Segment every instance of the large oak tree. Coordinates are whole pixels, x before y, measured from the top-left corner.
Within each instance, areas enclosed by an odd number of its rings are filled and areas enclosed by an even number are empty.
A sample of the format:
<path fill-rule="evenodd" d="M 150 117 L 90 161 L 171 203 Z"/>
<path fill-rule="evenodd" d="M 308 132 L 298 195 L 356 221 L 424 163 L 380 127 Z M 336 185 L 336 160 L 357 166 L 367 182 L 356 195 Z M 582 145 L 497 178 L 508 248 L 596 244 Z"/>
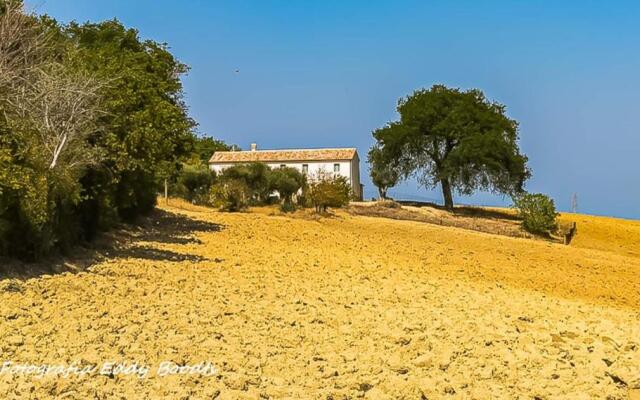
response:
<path fill-rule="evenodd" d="M 377 141 L 376 145 L 384 152 L 384 159 L 389 160 L 400 171 L 405 179 L 413 176 L 426 188 L 441 186 L 446 208 L 453 208 L 453 191 L 467 195 L 477 190 L 482 190 L 511 195 L 522 191 L 524 183 L 530 176 L 526 156 L 520 152 L 518 145 L 518 123 L 505 115 L 505 106 L 488 100 L 480 90 L 473 89 L 465 91 L 435 84 L 432 88 L 417 90 L 411 95 L 399 100 L 397 108 L 400 119 L 374 131 L 373 136 Z"/>

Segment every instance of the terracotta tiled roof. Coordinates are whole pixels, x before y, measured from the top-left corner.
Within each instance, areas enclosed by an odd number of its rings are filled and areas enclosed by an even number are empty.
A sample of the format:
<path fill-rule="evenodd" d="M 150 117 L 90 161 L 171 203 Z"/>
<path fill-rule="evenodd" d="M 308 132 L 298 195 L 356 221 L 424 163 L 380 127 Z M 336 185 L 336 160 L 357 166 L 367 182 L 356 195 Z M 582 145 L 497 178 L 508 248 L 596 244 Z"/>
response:
<path fill-rule="evenodd" d="M 308 161 L 348 160 L 350 160 L 356 157 L 356 148 L 333 148 L 331 149 L 297 149 L 275 150 L 237 151 L 223 151 L 215 152 L 208 163 L 235 163 L 258 162 Z"/>

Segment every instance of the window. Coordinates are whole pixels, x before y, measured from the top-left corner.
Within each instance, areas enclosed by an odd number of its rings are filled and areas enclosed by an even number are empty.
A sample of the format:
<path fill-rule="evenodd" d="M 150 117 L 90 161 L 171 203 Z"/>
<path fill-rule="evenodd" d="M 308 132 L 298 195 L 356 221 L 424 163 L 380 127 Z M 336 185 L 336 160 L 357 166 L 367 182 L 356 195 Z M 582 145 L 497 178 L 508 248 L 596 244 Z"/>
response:
<path fill-rule="evenodd" d="M 340 164 L 336 163 L 335 163 L 333 168 L 334 172 L 335 173 L 341 172 L 340 171 Z"/>
<path fill-rule="evenodd" d="M 302 171 L 304 174 L 308 173 L 308 164 L 303 164 L 302 167 Z"/>

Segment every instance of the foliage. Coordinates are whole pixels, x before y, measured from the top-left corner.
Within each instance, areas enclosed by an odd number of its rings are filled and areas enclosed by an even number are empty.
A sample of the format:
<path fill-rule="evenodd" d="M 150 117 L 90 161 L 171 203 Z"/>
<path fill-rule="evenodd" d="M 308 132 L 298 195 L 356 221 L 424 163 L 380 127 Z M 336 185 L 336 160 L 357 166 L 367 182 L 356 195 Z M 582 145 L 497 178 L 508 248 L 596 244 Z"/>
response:
<path fill-rule="evenodd" d="M 280 211 L 285 212 L 283 213 L 288 213 L 296 211 L 297 208 L 295 203 L 293 202 L 284 202 L 280 204 Z"/>
<path fill-rule="evenodd" d="M 254 204 L 263 203 L 268 197 L 270 192 L 269 183 L 269 176 L 270 170 L 267 164 L 255 162 L 251 163 L 234 165 L 223 170 L 220 174 L 220 178 L 222 181 L 237 180 L 244 182 L 249 191 L 249 200 Z"/>
<path fill-rule="evenodd" d="M 326 212 L 328 207 L 342 207 L 348 204 L 352 194 L 350 185 L 347 179 L 343 176 L 338 175 L 336 176 L 326 173 L 321 173 L 311 179 L 308 186 L 308 196 L 311 203 L 317 212 Z"/>
<path fill-rule="evenodd" d="M 185 163 L 182 168 L 178 176 L 176 184 L 177 188 L 176 191 L 178 195 L 195 204 L 206 204 L 208 201 L 209 190 L 215 179 L 215 174 L 204 165 L 200 164 L 189 164 Z"/>
<path fill-rule="evenodd" d="M 251 191 L 244 180 L 238 179 L 225 179 L 213 185 L 210 190 L 210 198 L 211 204 L 219 207 L 222 211 L 235 212 L 245 210 L 249 205 L 249 200 L 251 195 Z"/>
<path fill-rule="evenodd" d="M 119 220 L 131 220 L 154 207 L 159 185 L 165 178 L 175 178 L 182 163 L 194 150 L 194 123 L 188 116 L 182 98 L 181 76 L 188 69 L 168 52 L 166 46 L 149 40 L 141 40 L 134 29 L 127 29 L 117 21 L 62 25 L 47 16 L 37 17 L 24 12 L 20 1 L 0 1 L 0 143 L 0 254 L 35 259 L 57 249 L 64 250 L 79 240 L 90 239 L 99 231 L 109 227 Z"/>
<path fill-rule="evenodd" d="M 540 193 L 531 194 L 527 193 L 515 197 L 514 202 L 519 214 L 523 221 L 522 224 L 524 229 L 535 234 L 547 234 L 553 232 L 557 229 L 557 222 L 556 218 L 558 214 L 555 207 L 554 201 L 549 197 Z"/>
<path fill-rule="evenodd" d="M 377 142 L 376 146 L 382 151 L 384 160 L 397 160 L 393 167 L 397 167 L 404 179 L 414 175 L 423 186 L 431 188 L 441 184 L 445 206 L 453 207 L 452 190 L 468 195 L 479 189 L 508 194 L 515 194 L 522 191 L 524 183 L 531 175 L 526 165 L 527 157 L 521 154 L 517 144 L 518 136 L 518 123 L 505 115 L 505 106 L 488 100 L 480 90 L 475 89 L 464 91 L 436 84 L 430 89 L 417 90 L 411 95 L 400 100 L 397 107 L 400 119 L 374 131 L 373 135 Z"/>
<path fill-rule="evenodd" d="M 210 193 L 210 200 L 211 204 L 218 206 L 223 210 L 228 211 L 239 211 L 245 209 L 250 204 L 257 204 L 265 202 L 268 199 L 270 191 L 270 183 L 269 178 L 271 170 L 265 163 L 251 163 L 234 165 L 223 170 L 218 177 L 218 183 L 211 188 Z"/>
<path fill-rule="evenodd" d="M 395 166 L 393 161 L 385 158 L 385 154 L 379 146 L 374 145 L 369 151 L 368 156 L 368 161 L 370 165 L 370 174 L 373 184 L 378 188 L 380 199 L 385 200 L 387 197 L 387 192 L 389 188 L 395 186 L 401 178 L 400 170 Z"/>
<path fill-rule="evenodd" d="M 282 205 L 281 209 L 284 211 L 295 211 L 295 205 L 292 200 L 293 195 L 303 188 L 306 182 L 306 177 L 298 169 L 290 167 L 275 168 L 269 172 L 269 186 L 271 190 L 277 190 L 282 201 Z"/>
<path fill-rule="evenodd" d="M 81 200 L 82 187 L 79 182 L 86 168 L 100 159 L 100 152 L 86 143 L 96 129 L 95 123 L 102 84 L 101 80 L 75 70 L 67 58 L 54 58 L 52 37 L 45 26 L 34 16 L 24 13 L 21 2 L 4 2 L 0 14 L 0 142 L 0 203 L 0 255 L 16 255 L 28 259 L 34 259 L 57 247 L 64 249 L 74 238 L 77 222 L 66 217 Z"/>
<path fill-rule="evenodd" d="M 222 209 L 225 203 L 225 198 L 224 185 L 219 180 L 210 186 L 209 191 L 207 195 L 207 199 L 206 204 L 209 206 L 217 208 Z"/>
<path fill-rule="evenodd" d="M 149 40 L 140 40 L 136 30 L 126 28 L 117 20 L 98 23 L 72 24 L 62 29 L 74 49 L 74 59 L 77 63 L 77 67 L 108 80 L 109 84 L 103 92 L 105 111 L 98 122 L 102 128 L 101 133 L 93 138 L 94 142 L 104 150 L 105 158 L 101 167 L 109 169 L 112 173 L 107 181 L 96 183 L 107 187 L 114 195 L 113 200 L 119 215 L 126 219 L 133 219 L 139 214 L 149 211 L 154 205 L 159 186 L 164 179 L 175 175 L 180 164 L 192 151 L 194 138 L 192 131 L 195 123 L 188 117 L 182 97 L 182 85 L 179 76 L 187 72 L 187 67 L 174 58 L 167 50 L 166 46 Z M 149 185 L 140 185 L 141 180 Z"/>
<path fill-rule="evenodd" d="M 203 136 L 205 137 L 196 137 L 194 145 L 194 151 L 197 155 L 203 164 L 207 165 L 210 159 L 214 152 L 219 151 L 230 151 L 231 147 L 224 142 L 220 140 L 215 139 L 211 137 Z"/>

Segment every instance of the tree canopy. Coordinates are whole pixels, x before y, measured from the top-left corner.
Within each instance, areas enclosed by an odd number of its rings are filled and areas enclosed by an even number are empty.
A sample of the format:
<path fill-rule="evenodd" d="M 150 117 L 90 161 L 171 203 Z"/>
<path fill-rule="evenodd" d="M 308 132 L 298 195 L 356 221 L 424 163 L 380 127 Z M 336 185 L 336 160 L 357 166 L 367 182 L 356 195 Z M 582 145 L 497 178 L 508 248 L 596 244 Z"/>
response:
<path fill-rule="evenodd" d="M 368 161 L 370 165 L 370 174 L 373 184 L 378 188 L 380 199 L 386 199 L 388 189 L 395 186 L 400 179 L 401 175 L 399 170 L 391 160 L 384 159 L 386 155 L 379 146 L 373 146 L 368 153 Z"/>
<path fill-rule="evenodd" d="M 270 169 L 266 164 L 258 162 L 250 162 L 252 163 L 241 164 L 237 164 L 227 168 L 222 171 L 219 176 L 222 181 L 231 181 L 229 180 L 244 182 L 249 190 L 251 199 L 256 202 L 262 202 L 268 197 L 271 190 L 270 187 L 269 177 Z"/>
<path fill-rule="evenodd" d="M 164 179 L 175 179 L 187 159 L 200 158 L 214 146 L 224 149 L 224 144 L 211 140 L 197 141 L 194 133 L 195 123 L 189 116 L 183 98 L 181 77 L 189 69 L 171 54 L 166 45 L 141 38 L 136 30 L 125 26 L 116 20 L 93 23 L 63 25 L 49 17 L 26 13 L 20 0 L 0 0 L 0 160 L 0 254 L 32 259 L 86 239 L 122 220 L 132 220 L 154 207 L 159 187 Z"/>
<path fill-rule="evenodd" d="M 400 119 L 374 131 L 373 135 L 377 142 L 375 146 L 381 151 L 381 157 L 404 178 L 414 176 L 426 189 L 441 185 L 445 207 L 453 208 L 453 191 L 467 195 L 477 190 L 483 190 L 510 195 L 521 192 L 530 172 L 526 165 L 527 157 L 520 152 L 518 145 L 518 123 L 506 116 L 505 106 L 488 100 L 480 90 L 474 89 L 465 91 L 440 85 L 435 85 L 429 89 L 417 90 L 411 95 L 399 100 L 397 108 Z"/>
<path fill-rule="evenodd" d="M 278 192 L 283 201 L 283 205 L 285 210 L 294 208 L 292 201 L 293 195 L 297 193 L 306 183 L 305 175 L 297 169 L 292 167 L 282 167 L 280 168 L 276 168 L 270 171 L 269 175 L 270 189 L 278 191 Z"/>
<path fill-rule="evenodd" d="M 212 137 L 206 136 L 200 136 L 195 138 L 195 152 L 198 156 L 200 160 L 203 164 L 208 165 L 209 160 L 215 151 L 230 151 L 233 147 L 220 140 L 216 139 Z"/>
<path fill-rule="evenodd" d="M 101 186 L 113 186 L 118 213 L 122 218 L 131 219 L 140 213 L 149 211 L 155 204 L 157 186 L 161 179 L 174 175 L 182 160 L 193 151 L 195 122 L 188 116 L 182 97 L 181 75 L 187 72 L 188 68 L 173 57 L 165 45 L 149 40 L 140 40 L 137 30 L 126 28 L 116 20 L 78 25 L 73 23 L 61 29 L 72 50 L 78 68 L 102 78 L 108 82 L 103 93 L 105 111 L 99 119 L 100 131 L 92 140 L 104 150 L 105 157 L 98 169 L 93 171 L 93 177 L 107 178 Z M 105 169 L 111 172 L 106 176 L 101 173 Z"/>

